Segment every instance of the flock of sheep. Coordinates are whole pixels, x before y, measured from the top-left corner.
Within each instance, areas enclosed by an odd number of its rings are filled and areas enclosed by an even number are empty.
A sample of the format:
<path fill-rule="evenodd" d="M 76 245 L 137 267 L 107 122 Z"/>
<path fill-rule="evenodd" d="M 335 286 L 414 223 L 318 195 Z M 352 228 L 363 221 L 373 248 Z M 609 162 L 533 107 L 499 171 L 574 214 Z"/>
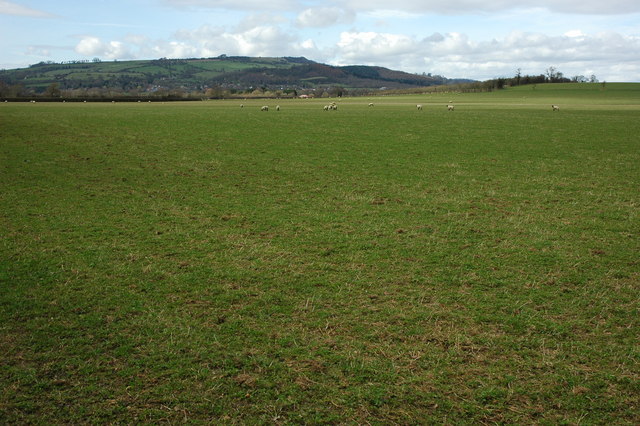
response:
<path fill-rule="evenodd" d="M 323 107 L 324 111 L 336 110 L 339 108 L 335 102 L 331 102 L 331 103 Z M 455 107 L 451 102 L 447 106 L 447 111 L 454 111 Z M 560 107 L 556 104 L 551 105 L 552 111 L 559 111 Z M 423 111 L 423 104 L 417 104 L 416 107 L 418 111 Z M 261 107 L 261 111 L 269 111 L 269 107 L 270 106 L 266 105 Z M 280 112 L 280 106 L 276 104 L 275 110 Z M 374 104 L 373 103 L 369 103 L 368 106 L 373 108 Z M 30 103 L 36 103 L 36 100 L 31 100 Z M 240 108 L 244 108 L 244 104 L 240 104 Z M 4 102 L 8 102 L 6 99 Z M 114 103 L 116 101 L 111 101 Z"/>
<path fill-rule="evenodd" d="M 337 110 L 338 108 L 336 102 L 331 102 L 331 103 L 323 107 L 324 111 Z M 451 101 L 447 106 L 447 111 L 454 111 L 455 108 Z M 423 104 L 417 104 L 416 107 L 418 111 L 423 111 Z M 558 105 L 551 105 L 553 111 L 559 111 L 560 109 Z M 261 111 L 269 111 L 269 106 L 266 105 L 261 107 Z M 275 110 L 280 112 L 280 106 L 276 104 Z M 369 102 L 368 107 L 372 107 L 375 105 Z M 240 108 L 244 108 L 244 104 L 240 104 Z"/>
<path fill-rule="evenodd" d="M 335 110 L 339 109 L 335 101 L 323 107 L 324 111 Z M 447 111 L 454 111 L 455 108 L 451 100 L 447 107 Z M 551 105 L 552 111 L 558 111 L 561 109 L 557 104 Z M 423 111 L 423 104 L 417 104 L 416 107 L 418 111 Z M 261 111 L 269 111 L 269 107 L 270 106 L 266 105 L 261 107 Z M 280 106 L 276 104 L 275 110 L 280 112 Z M 373 108 L 374 104 L 373 103 L 369 103 L 368 106 Z M 36 103 L 36 100 L 30 100 L 31 103 Z M 244 108 L 244 104 L 240 104 L 240 108 Z M 6 99 L 4 102 L 8 102 Z M 112 103 L 116 103 L 113 100 Z M 86 99 L 84 102 L 87 103 Z"/>
<path fill-rule="evenodd" d="M 323 107 L 324 111 L 335 110 L 339 109 L 338 108 L 337 104 L 334 102 L 332 102 L 328 105 L 326 105 Z"/>
<path fill-rule="evenodd" d="M 338 106 L 336 102 L 331 102 L 330 104 L 323 106 L 323 111 L 337 110 Z M 261 106 L 261 111 L 269 111 L 269 106 L 267 105 L 263 105 L 265 106 Z M 447 107 L 449 111 L 453 111 L 454 110 L 454 106 L 450 104 Z M 418 110 L 423 110 L 423 106 L 420 104 L 416 105 L 416 106 Z M 280 106 L 278 105 L 277 104 L 275 108 L 277 112 L 278 111 L 280 110 Z M 369 108 L 374 106 L 373 102 L 368 104 Z M 240 108 L 244 108 L 244 104 L 240 104 Z"/>

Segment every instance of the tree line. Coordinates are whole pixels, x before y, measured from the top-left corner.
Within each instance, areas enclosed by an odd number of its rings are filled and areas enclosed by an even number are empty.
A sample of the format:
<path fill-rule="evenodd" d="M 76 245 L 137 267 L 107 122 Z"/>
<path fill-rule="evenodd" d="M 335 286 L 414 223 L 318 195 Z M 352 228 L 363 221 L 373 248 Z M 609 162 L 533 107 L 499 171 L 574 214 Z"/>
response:
<path fill-rule="evenodd" d="M 509 78 L 498 78 L 489 80 L 482 82 L 472 83 L 467 85 L 470 90 L 486 91 L 499 90 L 507 87 L 511 87 L 523 85 L 531 85 L 547 83 L 597 83 L 599 79 L 593 74 L 589 78 L 579 75 L 568 78 L 561 72 L 552 66 L 545 70 L 545 72 L 537 75 L 523 75 L 519 68 L 513 77 Z"/>

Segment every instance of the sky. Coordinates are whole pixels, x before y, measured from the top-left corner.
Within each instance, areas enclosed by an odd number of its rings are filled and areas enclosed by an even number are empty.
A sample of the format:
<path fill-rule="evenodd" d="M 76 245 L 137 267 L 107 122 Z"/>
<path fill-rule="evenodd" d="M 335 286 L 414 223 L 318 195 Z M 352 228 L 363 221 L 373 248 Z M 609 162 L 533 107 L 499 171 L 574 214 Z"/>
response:
<path fill-rule="evenodd" d="M 595 75 L 600 82 L 640 82 L 640 0 L 274 0 L 0 0 L 0 69 L 20 68 L 44 61 L 157 59 L 162 58 L 193 58 L 240 55 L 270 57 L 297 56 L 332 65 L 375 65 L 408 72 L 480 80 L 514 76 L 519 70 L 522 75 L 540 75 L 552 66 L 566 77 Z"/>

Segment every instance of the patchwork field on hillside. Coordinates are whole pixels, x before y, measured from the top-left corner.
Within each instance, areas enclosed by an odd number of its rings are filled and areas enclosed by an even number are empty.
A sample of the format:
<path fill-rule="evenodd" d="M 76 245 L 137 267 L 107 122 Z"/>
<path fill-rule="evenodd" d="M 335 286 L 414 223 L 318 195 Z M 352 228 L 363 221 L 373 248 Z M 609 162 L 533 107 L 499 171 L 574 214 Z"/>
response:
<path fill-rule="evenodd" d="M 638 424 L 640 403 L 638 333 L 640 274 L 640 85 L 607 84 L 523 87 L 485 94 L 442 93 L 418 96 L 301 100 L 273 101 L 216 101 L 184 103 L 0 103 L 0 423 L 30 423 L 389 423 Z M 322 110 L 332 100 L 339 106 L 335 112 Z"/>

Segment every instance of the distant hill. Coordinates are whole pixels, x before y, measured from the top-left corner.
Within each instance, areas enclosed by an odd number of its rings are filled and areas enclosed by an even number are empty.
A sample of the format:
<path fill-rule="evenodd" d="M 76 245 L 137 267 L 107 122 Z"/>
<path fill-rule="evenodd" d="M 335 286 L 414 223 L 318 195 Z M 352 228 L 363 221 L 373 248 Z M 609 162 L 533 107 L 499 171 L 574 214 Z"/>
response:
<path fill-rule="evenodd" d="M 199 93 L 217 94 L 222 91 L 228 93 L 259 91 L 280 91 L 286 93 L 329 89 L 351 91 L 390 89 L 401 89 L 458 83 L 464 80 L 452 80 L 441 76 L 419 75 L 373 66 L 333 66 L 319 63 L 300 57 L 265 58 L 245 57 L 230 57 L 223 55 L 215 58 L 187 59 L 167 59 L 105 62 L 95 59 L 91 61 L 74 61 L 63 63 L 42 62 L 24 69 L 0 70 L 0 97 L 23 96 L 37 94 L 49 95 L 53 97 L 64 95 L 110 96 L 158 93 L 180 95 Z"/>

